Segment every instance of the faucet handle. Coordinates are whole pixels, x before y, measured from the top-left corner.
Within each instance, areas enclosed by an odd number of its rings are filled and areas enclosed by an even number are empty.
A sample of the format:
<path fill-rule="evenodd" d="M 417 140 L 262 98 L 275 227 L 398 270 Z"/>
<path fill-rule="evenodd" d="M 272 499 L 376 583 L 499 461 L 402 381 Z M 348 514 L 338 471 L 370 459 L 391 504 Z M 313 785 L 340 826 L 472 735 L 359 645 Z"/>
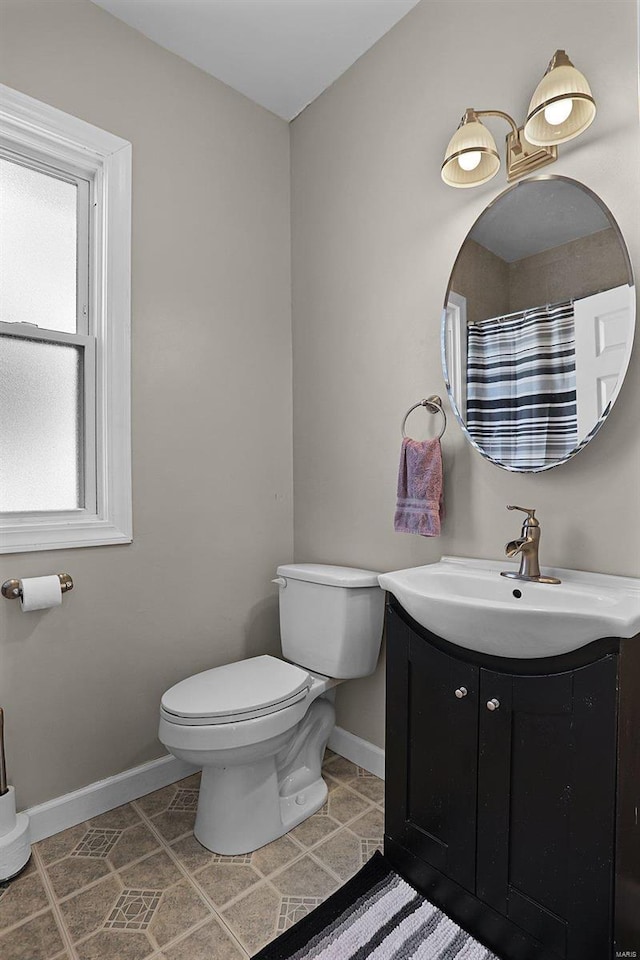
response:
<path fill-rule="evenodd" d="M 539 522 L 535 516 L 535 508 L 526 508 L 514 505 L 507 505 L 507 510 L 516 510 L 521 511 L 527 514 L 527 518 L 523 522 L 523 529 L 527 527 L 539 527 Z"/>
<path fill-rule="evenodd" d="M 528 514 L 529 518 L 535 519 L 535 508 L 526 508 L 515 505 L 507 505 L 507 509 L 511 511 L 516 510 L 521 511 Z"/>

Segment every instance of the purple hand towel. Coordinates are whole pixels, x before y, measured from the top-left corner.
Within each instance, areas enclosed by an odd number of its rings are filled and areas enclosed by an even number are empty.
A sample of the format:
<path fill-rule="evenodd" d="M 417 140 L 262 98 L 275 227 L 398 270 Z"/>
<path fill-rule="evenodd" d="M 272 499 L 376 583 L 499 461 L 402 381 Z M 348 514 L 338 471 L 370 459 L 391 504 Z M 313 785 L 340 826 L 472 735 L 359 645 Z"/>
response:
<path fill-rule="evenodd" d="M 444 515 L 442 457 L 439 439 L 420 441 L 404 438 L 402 443 L 397 490 L 397 502 L 394 523 L 395 531 L 422 535 L 428 537 L 439 536 Z"/>

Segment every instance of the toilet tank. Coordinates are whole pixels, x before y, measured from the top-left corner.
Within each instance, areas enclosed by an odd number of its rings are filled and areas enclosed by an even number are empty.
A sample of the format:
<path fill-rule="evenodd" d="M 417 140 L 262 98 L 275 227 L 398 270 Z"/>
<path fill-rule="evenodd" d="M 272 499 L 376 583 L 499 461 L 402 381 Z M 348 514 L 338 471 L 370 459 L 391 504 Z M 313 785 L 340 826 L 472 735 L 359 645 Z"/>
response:
<path fill-rule="evenodd" d="M 374 672 L 379 655 L 383 625 L 385 595 L 378 583 L 376 572 L 356 568 L 305 563 L 281 565 L 276 571 L 281 579 L 279 596 L 281 640 L 283 656 L 294 663 L 329 677 L 340 679 L 363 677 Z"/>

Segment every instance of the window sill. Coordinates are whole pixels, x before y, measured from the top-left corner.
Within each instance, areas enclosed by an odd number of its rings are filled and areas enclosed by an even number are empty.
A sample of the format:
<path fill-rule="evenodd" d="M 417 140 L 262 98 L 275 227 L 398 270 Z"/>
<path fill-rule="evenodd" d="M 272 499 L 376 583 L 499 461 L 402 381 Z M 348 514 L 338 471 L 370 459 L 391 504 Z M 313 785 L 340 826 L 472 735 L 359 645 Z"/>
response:
<path fill-rule="evenodd" d="M 76 519 L 62 519 L 50 517 L 46 520 L 34 521 L 32 517 L 16 520 L 12 523 L 4 523 L 0 529 L 0 554 L 108 545 L 109 544 L 124 544 L 132 542 L 132 532 L 109 521 L 87 516 Z"/>

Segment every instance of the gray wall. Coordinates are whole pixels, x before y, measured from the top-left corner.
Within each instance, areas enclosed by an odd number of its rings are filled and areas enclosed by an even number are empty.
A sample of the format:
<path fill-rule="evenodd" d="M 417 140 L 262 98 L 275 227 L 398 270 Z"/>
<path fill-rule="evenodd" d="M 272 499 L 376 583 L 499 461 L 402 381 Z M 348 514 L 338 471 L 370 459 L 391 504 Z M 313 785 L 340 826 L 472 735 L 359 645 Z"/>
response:
<path fill-rule="evenodd" d="M 451 277 L 451 290 L 466 298 L 466 315 L 467 323 L 475 323 L 481 320 L 504 315 L 510 311 L 510 264 L 469 237 L 463 245 Z"/>
<path fill-rule="evenodd" d="M 472 323 L 500 316 L 509 312 L 537 307 L 567 299 L 579 299 L 629 282 L 628 267 L 618 236 L 612 227 L 509 263 L 469 237 L 463 244 L 451 277 L 451 289 L 466 298 L 467 323 Z"/>
<path fill-rule="evenodd" d="M 23 808 L 163 754 L 156 737 L 159 698 L 168 685 L 203 668 L 278 648 L 277 596 L 270 582 L 277 564 L 292 558 L 291 353 L 289 197 L 289 137 L 287 124 L 84 0 L 6 0 L 0 6 L 0 81 L 133 142 L 133 418 L 134 544 L 2 556 L 0 579 L 68 571 L 76 584 L 60 609 L 22 615 L 16 603 L 0 602 L 0 701 L 7 713 L 8 768 Z"/>
<path fill-rule="evenodd" d="M 596 233 L 544 251 L 509 264 L 509 311 L 515 311 L 572 298 L 577 299 L 629 283 L 628 268 L 617 236 L 612 227 Z"/>
<path fill-rule="evenodd" d="M 447 517 L 442 538 L 433 540 L 393 533 L 393 514 L 401 419 L 408 407 L 426 394 L 444 391 L 439 355 L 440 315 L 451 266 L 466 234 L 485 205 L 507 186 L 504 168 L 492 182 L 473 190 L 454 190 L 442 184 L 439 174 L 444 148 L 466 106 L 503 109 L 522 121 L 532 92 L 556 47 L 564 47 L 589 80 L 599 107 L 593 127 L 579 139 L 559 147 L 559 162 L 543 171 L 581 180 L 602 197 L 620 223 L 637 266 L 639 249 L 636 5 L 630 0 L 592 2 L 423 2 L 292 123 L 295 552 L 298 559 L 354 564 L 386 570 L 431 562 L 446 554 L 501 558 L 504 543 L 519 531 L 518 520 L 504 509 L 508 502 L 538 507 L 542 525 L 542 563 L 628 575 L 639 574 L 640 513 L 638 509 L 640 354 L 636 349 L 624 387 L 606 426 L 586 450 L 566 465 L 539 476 L 512 475 L 486 462 L 468 446 L 451 416 L 444 442 Z M 338 722 L 360 736 L 382 744 L 384 709 L 382 667 L 373 678 L 348 684 L 338 692 Z M 488 121 L 500 146 L 508 129 L 499 121 Z"/>

